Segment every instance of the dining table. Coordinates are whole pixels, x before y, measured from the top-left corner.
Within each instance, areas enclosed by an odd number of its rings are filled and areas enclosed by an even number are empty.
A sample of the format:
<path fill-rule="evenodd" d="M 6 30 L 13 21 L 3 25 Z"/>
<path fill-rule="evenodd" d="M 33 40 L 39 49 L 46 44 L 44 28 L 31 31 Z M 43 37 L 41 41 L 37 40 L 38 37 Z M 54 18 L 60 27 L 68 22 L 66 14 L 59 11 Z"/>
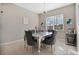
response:
<path fill-rule="evenodd" d="M 38 53 L 40 53 L 41 43 L 42 39 L 43 41 L 45 37 L 52 34 L 52 32 L 39 32 L 37 33 L 33 33 L 32 36 L 37 38 L 38 49 Z"/>

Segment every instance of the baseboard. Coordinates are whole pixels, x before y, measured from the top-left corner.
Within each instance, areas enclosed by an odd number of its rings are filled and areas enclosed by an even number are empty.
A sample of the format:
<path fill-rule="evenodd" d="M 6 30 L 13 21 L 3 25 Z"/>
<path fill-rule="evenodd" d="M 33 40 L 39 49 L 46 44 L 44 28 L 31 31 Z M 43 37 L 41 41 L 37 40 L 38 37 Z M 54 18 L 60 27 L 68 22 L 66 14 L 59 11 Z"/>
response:
<path fill-rule="evenodd" d="M 8 45 L 18 43 L 24 41 L 23 39 L 19 39 L 21 40 L 17 40 L 4 43 L 0 43 L 1 47 L 3 45 Z"/>

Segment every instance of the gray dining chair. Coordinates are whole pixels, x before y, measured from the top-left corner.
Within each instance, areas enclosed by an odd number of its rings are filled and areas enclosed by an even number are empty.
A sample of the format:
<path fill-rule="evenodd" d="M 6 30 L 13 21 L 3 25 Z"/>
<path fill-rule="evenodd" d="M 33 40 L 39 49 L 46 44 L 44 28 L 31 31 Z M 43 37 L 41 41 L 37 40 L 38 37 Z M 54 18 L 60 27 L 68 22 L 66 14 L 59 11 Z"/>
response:
<path fill-rule="evenodd" d="M 37 40 L 32 36 L 32 32 L 30 31 L 25 31 L 24 41 L 27 42 L 27 49 L 28 51 L 28 46 L 31 46 L 32 48 L 32 53 L 33 51 L 34 46 L 38 45 L 37 44 Z M 26 43 L 25 42 L 25 44 L 26 44 Z M 26 48 L 26 45 L 25 46 Z"/>
<path fill-rule="evenodd" d="M 52 32 L 52 35 L 48 36 L 46 36 L 44 40 L 43 39 L 42 44 L 49 45 L 51 46 L 51 53 L 52 51 L 52 47 L 54 51 L 55 50 L 55 46 L 54 48 L 55 43 L 56 39 L 55 41 L 56 31 L 51 30 L 50 32 Z"/>

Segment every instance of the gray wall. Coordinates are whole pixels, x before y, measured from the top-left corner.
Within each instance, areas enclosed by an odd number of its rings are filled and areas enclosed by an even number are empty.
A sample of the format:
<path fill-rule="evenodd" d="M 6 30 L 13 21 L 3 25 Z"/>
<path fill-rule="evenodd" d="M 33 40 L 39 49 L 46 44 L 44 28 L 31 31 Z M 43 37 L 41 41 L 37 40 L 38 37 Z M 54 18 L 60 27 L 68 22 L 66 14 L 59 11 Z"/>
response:
<path fill-rule="evenodd" d="M 2 33 L 2 29 L 1 31 L 2 25 L 2 18 L 1 20 L 2 16 L 1 12 L 2 8 L 0 3 L 0 39 L 1 41 Z"/>
<path fill-rule="evenodd" d="M 25 9 L 16 5 L 12 4 L 2 4 L 2 9 L 4 12 L 2 15 L 2 20 L 1 18 L 2 22 L 1 21 L 2 29 L 2 39 L 0 39 L 0 43 L 4 43 L 17 40 L 23 39 L 24 35 L 24 30 L 27 29 L 27 26 L 23 24 L 23 17 L 28 17 L 29 18 L 29 22 L 28 27 L 30 29 L 34 29 L 36 25 L 37 27 L 38 25 L 38 15 L 35 13 Z M 35 24 L 35 22 L 36 22 L 36 23 Z M 24 29 L 24 27 L 25 27 L 25 28 Z"/>
<path fill-rule="evenodd" d="M 64 14 L 64 27 L 65 31 L 69 28 L 67 27 L 71 27 L 76 29 L 76 24 L 75 11 L 75 4 L 71 4 L 73 5 L 70 5 L 60 8 L 54 10 L 48 11 L 47 16 L 48 18 L 48 16 L 52 16 L 62 14 Z M 43 14 L 39 14 L 39 24 L 44 21 L 44 17 Z M 67 18 L 73 19 L 72 20 L 72 25 L 68 26 L 67 26 L 66 22 Z"/>
<path fill-rule="evenodd" d="M 12 4 L 4 4 L 1 6 L 1 3 L 0 6 L 1 7 L 3 7 L 1 8 L 4 12 L 2 15 L 0 12 L 0 33 L 1 31 L 0 36 L 0 43 L 3 43 L 12 41 L 16 40 L 23 39 L 24 34 L 24 30 L 27 29 L 27 25 L 26 27 L 23 23 L 23 18 L 24 16 L 29 17 L 29 23 L 28 28 L 30 29 L 34 29 L 35 26 L 38 26 L 38 15 L 35 13 L 25 9 L 16 5 Z M 71 27 L 76 27 L 75 24 L 75 4 L 67 6 L 66 6 L 62 8 L 57 8 L 59 9 L 52 10 L 48 12 L 47 16 L 51 16 L 60 14 L 64 14 L 64 23 L 66 19 L 67 18 L 71 18 L 73 21 L 73 23 Z M 44 22 L 43 15 L 41 14 L 39 14 L 39 25 L 43 20 Z M 66 23 L 65 25 L 65 29 L 67 29 Z"/>

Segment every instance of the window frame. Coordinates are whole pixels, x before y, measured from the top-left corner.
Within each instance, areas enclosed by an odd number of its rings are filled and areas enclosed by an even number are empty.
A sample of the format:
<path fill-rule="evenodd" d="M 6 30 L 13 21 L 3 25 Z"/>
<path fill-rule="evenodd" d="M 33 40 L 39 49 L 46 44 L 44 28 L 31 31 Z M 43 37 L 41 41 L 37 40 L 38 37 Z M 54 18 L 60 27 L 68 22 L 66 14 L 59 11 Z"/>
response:
<path fill-rule="evenodd" d="M 59 15 L 50 16 L 46 17 L 46 30 L 47 30 L 47 26 L 51 26 L 51 25 L 47 25 L 47 21 L 49 21 L 47 19 L 53 17 L 54 17 L 55 21 L 54 19 L 54 23 L 53 26 L 52 24 L 54 30 L 59 31 L 64 31 L 64 14 L 57 14 Z M 59 30 L 60 29 L 55 29 L 55 25 L 59 25 L 61 24 L 57 24 L 56 20 L 57 22 L 57 18 L 58 16 L 62 16 L 62 21 L 63 29 Z"/>

